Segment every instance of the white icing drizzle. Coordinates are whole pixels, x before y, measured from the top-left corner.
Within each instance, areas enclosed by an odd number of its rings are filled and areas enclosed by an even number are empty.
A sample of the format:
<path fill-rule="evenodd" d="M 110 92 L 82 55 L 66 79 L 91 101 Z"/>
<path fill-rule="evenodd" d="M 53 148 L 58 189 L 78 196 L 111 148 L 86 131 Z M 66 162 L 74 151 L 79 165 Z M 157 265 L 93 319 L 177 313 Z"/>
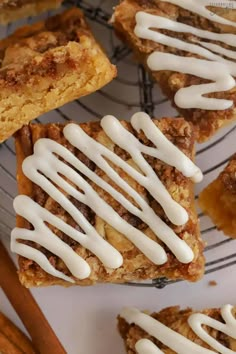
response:
<path fill-rule="evenodd" d="M 179 6 L 185 9 L 195 13 L 207 19 L 221 24 L 228 25 L 235 27 L 236 27 L 236 23 L 218 15 L 214 14 L 214 18 L 212 18 L 212 13 L 205 7 L 221 7 L 225 8 L 226 6 L 226 1 L 222 0 L 212 0 L 214 1 L 206 0 L 162 0 L 160 1 L 171 3 L 177 6 Z M 236 8 L 236 1 L 234 0 L 231 0 L 227 1 L 228 6 L 231 2 L 232 6 L 228 9 Z"/>
<path fill-rule="evenodd" d="M 181 33 L 190 33 L 200 38 L 217 41 L 236 47 L 236 35 L 233 34 L 217 33 L 199 29 L 192 26 L 177 22 L 161 16 L 154 15 L 140 11 L 136 15 L 136 26 L 133 32 L 140 38 L 147 39 L 179 50 L 194 53 L 208 60 L 190 57 L 184 57 L 168 53 L 158 52 L 154 52 L 150 54 L 147 60 L 148 67 L 153 71 L 170 70 L 192 75 L 212 81 L 212 83 L 196 85 L 180 89 L 176 94 L 174 99 L 177 106 L 184 109 L 195 108 L 210 110 L 224 110 L 232 107 L 233 101 L 229 100 L 204 97 L 203 95 L 211 93 L 227 91 L 235 87 L 236 65 L 235 61 L 236 57 L 235 51 L 224 48 L 219 45 L 195 39 L 195 43 L 190 43 L 155 31 L 152 29 L 163 29 Z M 205 7 L 207 5 L 206 1 L 172 0 L 160 0 L 172 3 L 187 9 L 212 20 L 212 16 Z M 236 28 L 236 23 L 224 19 L 219 16 L 214 16 L 214 20 L 221 23 L 233 24 Z M 217 6 L 220 6 L 220 2 L 215 2 Z M 222 55 L 228 58 L 226 60 Z"/>
<path fill-rule="evenodd" d="M 108 137 L 116 144 L 129 153 L 139 170 L 134 168 L 113 152 L 86 134 L 78 124 L 68 124 L 64 129 L 63 134 L 71 144 L 82 152 L 102 170 L 109 178 L 135 201 L 136 206 L 79 160 L 65 147 L 50 139 L 39 139 L 34 146 L 34 154 L 25 159 L 22 166 L 24 174 L 33 182 L 38 185 L 53 199 L 61 205 L 66 212 L 70 214 L 83 232 L 72 227 L 26 196 L 21 195 L 15 198 L 14 205 L 15 211 L 31 223 L 35 229 L 31 230 L 16 228 L 12 231 L 11 249 L 15 252 L 38 263 L 42 269 L 55 276 L 70 281 L 74 281 L 55 269 L 40 251 L 32 247 L 19 243 L 18 239 L 34 241 L 59 257 L 64 261 L 73 276 L 82 279 L 89 277 L 90 271 L 89 264 L 48 228 L 47 224 L 52 225 L 70 237 L 95 254 L 106 267 L 115 269 L 121 266 L 123 262 L 121 254 L 98 234 L 96 230 L 73 204 L 66 195 L 71 196 L 93 210 L 98 216 L 115 229 L 123 234 L 155 264 L 164 264 L 167 260 L 167 255 L 163 247 L 121 218 L 112 207 L 104 201 L 83 176 L 87 177 L 94 183 L 108 193 L 131 213 L 146 223 L 158 238 L 164 242 L 175 255 L 181 263 L 190 263 L 195 256 L 185 241 L 180 239 L 168 225 L 158 217 L 148 204 L 111 166 L 108 161 L 121 169 L 149 191 L 152 196 L 161 204 L 167 216 L 174 224 L 179 225 L 185 224 L 188 220 L 188 215 L 184 208 L 174 201 L 152 168 L 144 158 L 143 154 L 155 157 L 170 165 L 175 167 L 186 176 L 197 182 L 202 179 L 202 174 L 192 161 L 171 143 L 156 126 L 146 113 L 136 113 L 131 120 L 131 124 L 136 131 L 142 130 L 149 140 L 154 144 L 157 148 L 148 147 L 143 144 L 121 125 L 119 121 L 113 116 L 106 116 L 101 120 L 101 125 Z M 63 158 L 67 163 L 62 162 L 58 157 Z"/>
<path fill-rule="evenodd" d="M 235 81 L 231 75 L 227 73 L 224 63 L 212 62 L 209 68 L 209 61 L 188 57 L 182 57 L 180 62 L 179 56 L 171 54 L 154 52 L 149 57 L 147 62 L 149 67 L 153 70 L 171 70 L 197 76 L 206 79 L 213 80 L 216 82 L 198 85 L 193 85 L 189 87 L 181 88 L 175 95 L 175 102 L 177 106 L 185 109 L 196 108 L 208 110 L 224 110 L 230 108 L 233 102 L 229 100 L 212 98 L 203 97 L 203 95 L 215 92 L 227 91 L 231 89 L 235 86 Z"/>
<path fill-rule="evenodd" d="M 174 351 L 179 354 L 214 354 L 214 351 L 204 348 L 188 339 L 182 335 L 169 328 L 157 320 L 146 314 L 134 308 L 126 308 L 121 312 L 120 316 L 126 320 L 129 324 L 133 323 L 137 325 L 150 335 L 155 338 Z M 188 320 L 188 324 L 196 335 L 218 353 L 225 354 L 233 354 L 235 352 L 227 348 L 207 333 L 203 327 L 203 325 L 209 326 L 211 328 L 221 332 L 236 340 L 236 320 L 232 314 L 233 306 L 229 305 L 224 305 L 221 310 L 221 315 L 225 323 L 222 323 L 206 315 L 200 313 L 192 314 Z M 136 343 L 135 348 L 138 354 L 155 354 L 164 353 L 151 341 L 147 339 L 141 339 Z"/>

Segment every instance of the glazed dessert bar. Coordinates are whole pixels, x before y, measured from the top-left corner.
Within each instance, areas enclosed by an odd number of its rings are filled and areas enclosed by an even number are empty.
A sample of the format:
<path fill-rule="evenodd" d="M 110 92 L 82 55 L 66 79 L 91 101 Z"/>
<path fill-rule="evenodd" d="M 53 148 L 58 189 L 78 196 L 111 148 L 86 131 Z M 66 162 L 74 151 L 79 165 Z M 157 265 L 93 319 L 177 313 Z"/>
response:
<path fill-rule="evenodd" d="M 63 0 L 6 0 L 0 0 L 0 24 L 7 24 L 21 18 L 24 18 L 29 16 L 33 16 L 45 11 L 56 8 L 60 6 Z"/>
<path fill-rule="evenodd" d="M 204 212 L 210 217 L 219 230 L 223 231 L 226 235 L 236 239 L 236 153 L 231 159 L 228 164 L 218 177 L 209 185 L 203 190 L 199 196 L 199 202 L 200 206 Z"/>
<path fill-rule="evenodd" d="M 127 308 L 123 310 L 118 318 L 118 328 L 121 335 L 124 340 L 126 348 L 128 354 L 132 354 L 161 353 L 166 354 L 183 353 L 200 354 L 227 353 L 235 353 L 236 347 L 236 321 L 235 316 L 236 312 L 236 308 L 230 305 L 226 305 L 219 309 L 209 309 L 198 312 L 191 309 L 181 310 L 177 307 L 170 307 L 156 313 L 150 315 L 135 308 Z"/>
<path fill-rule="evenodd" d="M 24 124 L 44 113 L 97 90 L 112 80 L 116 75 L 116 69 L 110 62 L 94 38 L 86 23 L 82 13 L 79 9 L 75 8 L 39 23 L 21 28 L 12 35 L 0 42 L 0 142 L 9 137 Z"/>
<path fill-rule="evenodd" d="M 20 354 L 24 353 L 28 354 L 32 354 L 36 353 L 34 350 L 30 341 L 8 318 L 0 312 L 0 352 L 3 354 Z"/>
<path fill-rule="evenodd" d="M 160 85 L 163 92 L 172 102 L 182 116 L 194 124 L 199 142 L 203 142 L 210 138 L 218 129 L 235 120 L 236 116 L 236 86 L 235 82 L 236 72 L 236 7 L 231 0 L 232 6 L 222 8 L 224 2 L 213 2 L 215 7 L 205 7 L 206 2 L 198 1 L 191 2 L 187 0 L 123 0 L 115 9 L 112 22 L 119 37 L 133 49 L 137 58 L 149 71 L 153 77 Z"/>
<path fill-rule="evenodd" d="M 99 122 L 42 125 L 38 124 L 23 127 L 16 135 L 17 175 L 19 195 L 14 202 L 14 207 L 17 214 L 17 228 L 13 230 L 11 248 L 20 255 L 19 264 L 19 279 L 25 287 L 59 284 L 67 286 L 75 284 L 88 285 L 98 282 L 123 282 L 157 278 L 164 276 L 173 279 L 199 280 L 204 272 L 203 244 L 200 238 L 198 220 L 194 206 L 193 181 L 198 182 L 202 177 L 201 171 L 193 164 L 194 152 L 194 134 L 190 125 L 182 119 L 165 118 L 152 120 L 146 113 L 137 113 L 132 117 L 131 123 L 120 121 L 111 116 L 106 116 Z"/>

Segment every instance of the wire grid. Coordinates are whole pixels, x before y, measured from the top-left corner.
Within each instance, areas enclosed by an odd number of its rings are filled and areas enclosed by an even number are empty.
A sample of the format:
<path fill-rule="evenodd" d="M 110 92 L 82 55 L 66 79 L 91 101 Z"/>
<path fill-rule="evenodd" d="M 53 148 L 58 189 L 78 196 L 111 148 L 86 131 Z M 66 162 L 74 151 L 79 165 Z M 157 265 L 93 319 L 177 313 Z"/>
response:
<path fill-rule="evenodd" d="M 113 2 L 108 0 L 98 1 L 70 1 L 64 2 L 65 7 L 75 5 L 82 9 L 90 22 L 94 32 L 104 46 L 111 60 L 118 68 L 118 77 L 108 86 L 93 94 L 75 101 L 36 119 L 38 123 L 44 122 L 76 120 L 82 121 L 100 118 L 106 114 L 111 113 L 121 118 L 129 118 L 133 112 L 140 110 L 147 112 L 151 116 L 177 115 L 175 111 L 171 108 L 166 98 L 161 93 L 142 66 L 137 64 L 133 59 L 130 50 L 117 39 L 110 23 Z M 224 130 L 211 141 L 197 147 L 197 164 L 203 169 L 204 181 L 197 189 L 195 198 L 197 201 L 199 191 L 219 174 L 235 150 L 236 124 Z M 9 236 L 11 230 L 14 226 L 15 215 L 12 206 L 12 201 L 16 194 L 15 161 L 14 141 L 10 139 L 2 144 L 0 151 L 0 231 L 3 236 Z M 236 264 L 236 241 L 225 237 L 222 233 L 218 232 L 210 220 L 199 211 L 198 215 L 201 223 L 201 231 L 203 238 L 208 244 L 205 250 L 206 261 L 206 274 L 213 273 L 223 269 L 228 269 Z M 127 283 L 131 286 L 154 287 L 160 289 L 170 284 L 178 282 L 162 278 L 150 282 L 138 283 Z M 3 36 L 12 32 L 20 24 L 8 26 L 0 32 Z M 31 23 L 33 18 L 28 18 L 26 22 Z M 46 16 L 52 15 L 51 10 Z"/>

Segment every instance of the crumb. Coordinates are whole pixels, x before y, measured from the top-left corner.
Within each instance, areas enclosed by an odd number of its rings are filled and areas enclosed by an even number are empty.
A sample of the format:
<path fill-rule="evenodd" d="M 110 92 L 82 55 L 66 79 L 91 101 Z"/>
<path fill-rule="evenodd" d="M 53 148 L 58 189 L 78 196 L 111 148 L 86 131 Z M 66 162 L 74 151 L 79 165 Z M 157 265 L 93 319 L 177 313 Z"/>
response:
<path fill-rule="evenodd" d="M 212 280 L 208 282 L 208 285 L 211 286 L 217 286 L 217 282 L 214 280 Z"/>

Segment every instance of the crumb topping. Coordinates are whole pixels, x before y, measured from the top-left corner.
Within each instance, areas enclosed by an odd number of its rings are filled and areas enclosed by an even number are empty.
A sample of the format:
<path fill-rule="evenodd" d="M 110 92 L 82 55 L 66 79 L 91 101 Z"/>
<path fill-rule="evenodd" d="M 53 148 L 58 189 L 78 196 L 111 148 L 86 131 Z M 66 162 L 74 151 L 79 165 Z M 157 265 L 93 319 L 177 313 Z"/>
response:
<path fill-rule="evenodd" d="M 71 9 L 62 14 L 54 16 L 43 22 L 30 26 L 23 27 L 17 31 L 11 36 L 4 40 L 0 41 L 0 84 L 12 87 L 26 83 L 34 75 L 55 77 L 60 74 L 60 66 L 64 64 L 70 67 L 76 66 L 69 54 L 67 46 L 70 42 L 79 43 L 83 36 L 83 42 L 80 49 L 86 51 L 86 46 L 89 47 L 94 41 L 83 16 L 79 9 Z M 82 60 L 81 56 L 79 59 Z"/>
<path fill-rule="evenodd" d="M 230 161 L 227 166 L 222 172 L 219 178 L 220 178 L 224 186 L 225 190 L 230 192 L 232 194 L 236 195 L 236 154 L 234 154 L 230 160 Z"/>
<path fill-rule="evenodd" d="M 30 3 L 34 3 L 36 1 L 32 0 L 0 0 L 0 9 L 13 9 L 22 7 L 22 6 Z"/>

